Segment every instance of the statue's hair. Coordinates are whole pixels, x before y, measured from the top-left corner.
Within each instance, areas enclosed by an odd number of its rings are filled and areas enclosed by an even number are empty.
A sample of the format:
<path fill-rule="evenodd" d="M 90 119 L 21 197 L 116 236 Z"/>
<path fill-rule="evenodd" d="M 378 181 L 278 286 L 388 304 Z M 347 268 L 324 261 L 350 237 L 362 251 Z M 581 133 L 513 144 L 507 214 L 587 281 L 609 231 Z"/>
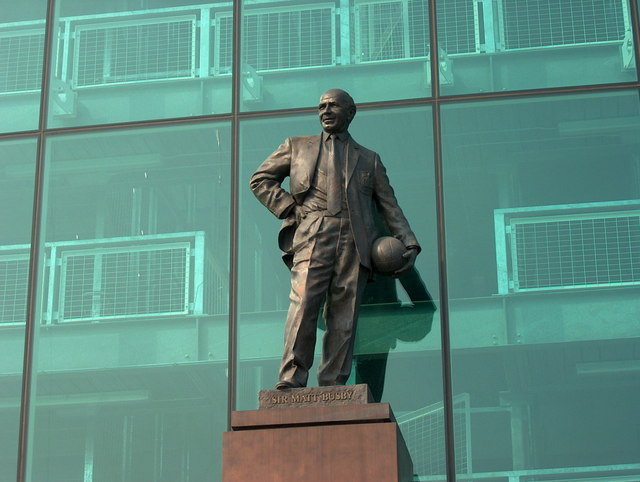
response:
<path fill-rule="evenodd" d="M 356 105 L 353 99 L 350 94 L 346 91 L 342 89 L 336 88 L 331 88 L 333 89 L 329 89 L 322 94 L 324 95 L 329 93 L 333 93 L 338 94 L 349 102 L 351 108 L 352 106 L 355 112 L 356 109 Z"/>

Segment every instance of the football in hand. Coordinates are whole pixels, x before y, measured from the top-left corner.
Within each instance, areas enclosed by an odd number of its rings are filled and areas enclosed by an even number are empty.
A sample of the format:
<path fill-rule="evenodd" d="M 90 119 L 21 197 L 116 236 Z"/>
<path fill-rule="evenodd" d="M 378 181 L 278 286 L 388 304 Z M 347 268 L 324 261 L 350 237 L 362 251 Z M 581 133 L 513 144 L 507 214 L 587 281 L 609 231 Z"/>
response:
<path fill-rule="evenodd" d="M 404 244 L 399 240 L 391 236 L 384 236 L 375 240 L 372 246 L 372 261 L 374 269 L 381 274 L 390 275 L 399 269 L 405 264 L 406 260 L 403 256 L 406 251 Z"/>

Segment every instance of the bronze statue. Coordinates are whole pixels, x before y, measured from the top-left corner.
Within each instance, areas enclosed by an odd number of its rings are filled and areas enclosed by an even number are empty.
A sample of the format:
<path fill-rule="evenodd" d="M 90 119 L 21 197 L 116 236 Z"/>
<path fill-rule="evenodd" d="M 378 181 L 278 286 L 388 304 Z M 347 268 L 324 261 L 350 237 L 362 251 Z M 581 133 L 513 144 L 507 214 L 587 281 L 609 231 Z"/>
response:
<path fill-rule="evenodd" d="M 288 138 L 268 157 L 251 177 L 250 186 L 256 197 L 277 217 L 284 220 L 278 239 L 284 260 L 291 269 L 290 305 L 285 326 L 285 343 L 277 389 L 306 387 L 309 370 L 313 362 L 317 321 L 323 303 L 326 326 L 321 364 L 318 369 L 318 381 L 321 386 L 345 384 L 351 371 L 355 330 L 359 307 L 365 286 L 372 273 L 371 246 L 379 234 L 374 217 L 375 208 L 390 232 L 404 243 L 406 263 L 393 275 L 398 276 L 411 269 L 421 248 L 398 204 L 378 154 L 357 144 L 348 133 L 348 128 L 356 113 L 356 105 L 348 93 L 339 89 L 330 89 L 321 96 L 318 111 L 323 131 L 320 135 Z M 290 188 L 287 192 L 281 185 L 286 176 L 290 176 Z"/>

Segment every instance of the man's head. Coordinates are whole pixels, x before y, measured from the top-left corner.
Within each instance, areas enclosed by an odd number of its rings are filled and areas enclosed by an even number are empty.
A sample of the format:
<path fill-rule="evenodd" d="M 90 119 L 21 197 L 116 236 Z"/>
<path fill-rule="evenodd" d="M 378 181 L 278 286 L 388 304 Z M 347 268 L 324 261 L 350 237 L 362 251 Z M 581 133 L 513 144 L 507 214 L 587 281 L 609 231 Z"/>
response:
<path fill-rule="evenodd" d="M 340 89 L 328 89 L 321 97 L 319 102 L 318 111 L 320 122 L 324 131 L 328 133 L 336 133 L 343 132 L 347 130 L 356 113 L 356 107 L 354 102 L 350 95 L 345 91 Z"/>

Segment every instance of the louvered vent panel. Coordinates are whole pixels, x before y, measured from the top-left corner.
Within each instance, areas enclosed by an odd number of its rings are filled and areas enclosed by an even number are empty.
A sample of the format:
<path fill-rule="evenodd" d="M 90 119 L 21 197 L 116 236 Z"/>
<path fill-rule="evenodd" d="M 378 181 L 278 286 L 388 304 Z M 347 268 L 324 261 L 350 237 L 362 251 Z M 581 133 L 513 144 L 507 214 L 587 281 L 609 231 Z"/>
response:
<path fill-rule="evenodd" d="M 444 423 L 444 413 L 442 403 L 438 403 L 397 417 L 397 422 L 410 452 L 413 465 L 414 473 L 420 475 L 437 475 L 446 473 L 446 455 L 444 449 L 445 444 Z M 468 393 L 455 396 L 453 401 L 454 415 L 456 473 L 461 474 L 471 473 L 470 406 Z"/>
<path fill-rule="evenodd" d="M 477 8 L 477 3 L 472 1 L 464 0 L 440 0 L 437 2 L 438 24 L 438 33 L 439 45 L 448 55 L 479 52 L 479 39 L 478 41 L 479 30 Z"/>
<path fill-rule="evenodd" d="M 6 255 L 0 256 L 0 323 L 7 323 L 24 322 L 26 315 L 26 307 L 28 284 L 29 258 L 28 254 L 21 255 Z"/>
<path fill-rule="evenodd" d="M 296 9 L 261 10 L 245 13 L 243 17 L 243 62 L 259 71 L 279 70 L 334 65 L 336 61 L 335 52 L 335 14 L 333 6 L 319 5 L 312 8 Z M 218 46 L 217 73 L 229 73 L 231 69 L 232 37 L 232 18 L 226 15 L 218 17 Z"/>
<path fill-rule="evenodd" d="M 190 245 L 185 244 L 101 250 L 97 249 L 86 252 L 65 253 L 62 258 L 61 321 L 157 314 L 179 314 L 188 312 Z"/>
<path fill-rule="evenodd" d="M 381 2 L 379 3 L 360 4 L 357 9 L 357 16 L 358 24 L 357 28 L 358 42 L 356 42 L 359 61 L 364 62 L 406 58 L 405 28 L 405 15 L 402 2 Z"/>
<path fill-rule="evenodd" d="M 216 46 L 215 67 L 216 73 L 221 74 L 230 74 L 232 70 L 233 40 L 233 16 L 219 16 L 216 23 L 217 27 L 216 38 L 217 48 Z"/>
<path fill-rule="evenodd" d="M 514 268 L 515 291 L 568 287 L 605 286 L 640 283 L 640 214 L 634 213 L 603 214 L 596 217 L 583 217 L 575 219 L 561 217 L 522 222 L 516 219 L 511 220 L 512 243 L 512 261 Z"/>
<path fill-rule="evenodd" d="M 511 49 L 532 48 L 623 40 L 625 32 L 625 12 L 623 5 L 624 0 L 503 0 L 502 5 L 504 17 L 505 47 Z"/>
<path fill-rule="evenodd" d="M 44 31 L 30 31 L 29 32 L 11 33 L 0 35 L 0 92 L 14 92 L 37 91 L 41 87 L 44 41 Z"/>
<path fill-rule="evenodd" d="M 423 57 L 429 55 L 429 16 L 428 3 L 423 0 L 410 0 L 408 4 L 408 26 L 410 34 L 410 57 Z"/>
<path fill-rule="evenodd" d="M 75 84 L 80 87 L 137 81 L 164 79 L 187 78 L 195 76 L 195 18 L 187 18 L 146 21 L 131 21 L 121 25 L 115 23 L 78 27 L 76 32 L 77 40 L 75 68 Z"/>
<path fill-rule="evenodd" d="M 385 2 L 360 2 L 356 4 L 356 37 L 355 41 L 356 57 L 359 62 L 367 62 L 408 58 L 425 57 L 429 55 L 429 18 L 428 3 L 423 0 L 397 0 Z M 462 54 L 479 52 L 479 27 L 476 2 L 458 0 L 452 1 L 437 0 L 439 46 L 448 55 Z"/>

